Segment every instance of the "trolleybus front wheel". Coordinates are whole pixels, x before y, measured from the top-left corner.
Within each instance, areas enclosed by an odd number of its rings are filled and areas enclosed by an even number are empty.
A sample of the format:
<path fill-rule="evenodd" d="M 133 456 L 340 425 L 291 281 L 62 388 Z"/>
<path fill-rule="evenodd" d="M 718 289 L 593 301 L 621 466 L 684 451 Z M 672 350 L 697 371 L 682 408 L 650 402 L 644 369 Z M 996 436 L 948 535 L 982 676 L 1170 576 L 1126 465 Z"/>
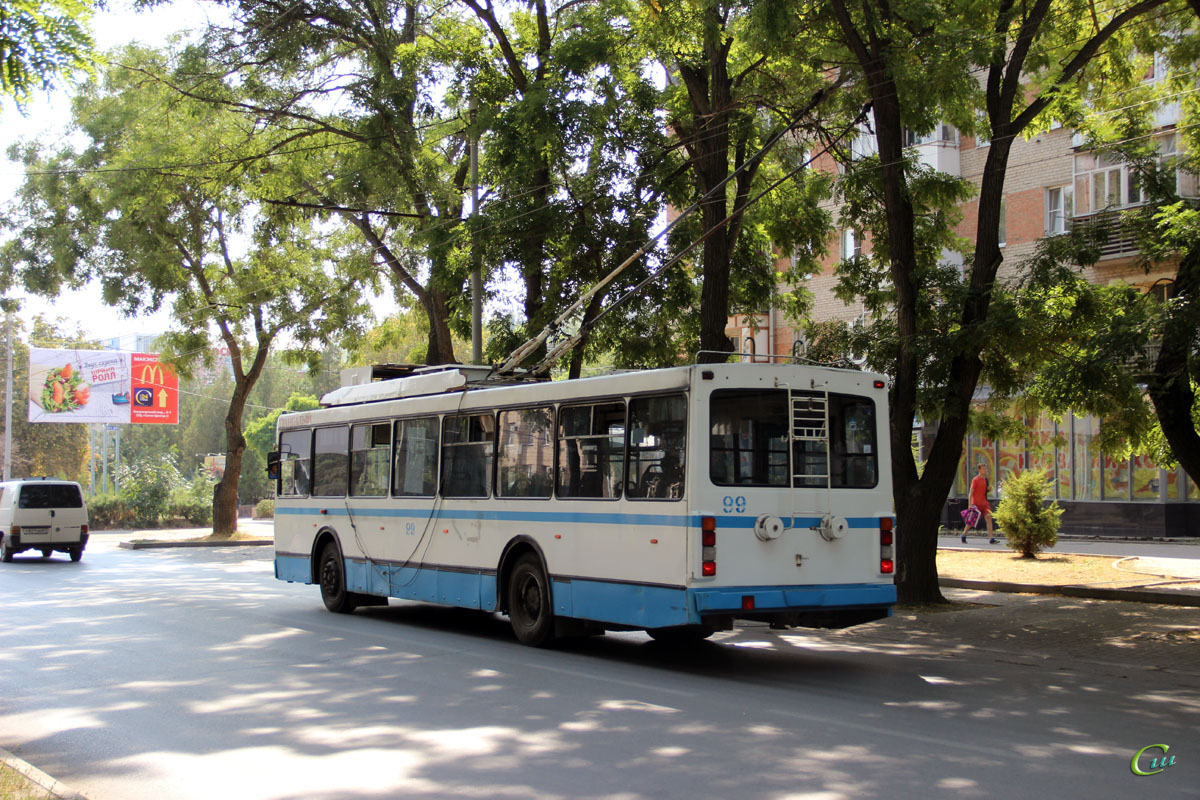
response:
<path fill-rule="evenodd" d="M 322 599 L 326 608 L 334 613 L 352 613 L 356 607 L 355 595 L 346 590 L 342 561 L 338 547 L 332 541 L 323 548 L 320 558 L 318 575 Z"/>
<path fill-rule="evenodd" d="M 510 622 L 517 639 L 524 644 L 535 646 L 543 646 L 552 640 L 554 632 L 554 623 L 548 579 L 539 559 L 530 553 L 520 557 L 511 572 L 508 585 L 508 611 Z"/>

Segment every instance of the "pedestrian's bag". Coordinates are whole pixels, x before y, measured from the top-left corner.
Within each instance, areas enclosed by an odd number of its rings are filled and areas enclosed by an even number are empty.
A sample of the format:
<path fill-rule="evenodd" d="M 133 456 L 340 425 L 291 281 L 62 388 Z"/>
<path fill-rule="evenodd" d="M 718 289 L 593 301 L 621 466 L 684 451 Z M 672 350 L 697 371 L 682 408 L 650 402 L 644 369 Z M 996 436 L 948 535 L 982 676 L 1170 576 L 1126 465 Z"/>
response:
<path fill-rule="evenodd" d="M 981 513 L 978 507 L 974 505 L 970 505 L 969 507 L 960 512 L 961 516 L 966 527 L 970 528 L 974 528 L 980 517 Z"/>

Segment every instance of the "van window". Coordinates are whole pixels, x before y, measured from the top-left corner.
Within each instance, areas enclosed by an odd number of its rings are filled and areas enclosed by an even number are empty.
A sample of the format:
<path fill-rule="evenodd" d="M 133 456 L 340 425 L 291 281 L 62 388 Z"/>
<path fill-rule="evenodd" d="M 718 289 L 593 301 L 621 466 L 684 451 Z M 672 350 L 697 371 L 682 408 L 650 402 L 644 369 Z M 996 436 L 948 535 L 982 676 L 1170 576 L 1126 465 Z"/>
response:
<path fill-rule="evenodd" d="M 83 504 L 81 493 L 77 486 L 68 484 L 26 484 L 21 486 L 18 502 L 18 507 L 24 509 L 75 508 L 81 508 Z"/>

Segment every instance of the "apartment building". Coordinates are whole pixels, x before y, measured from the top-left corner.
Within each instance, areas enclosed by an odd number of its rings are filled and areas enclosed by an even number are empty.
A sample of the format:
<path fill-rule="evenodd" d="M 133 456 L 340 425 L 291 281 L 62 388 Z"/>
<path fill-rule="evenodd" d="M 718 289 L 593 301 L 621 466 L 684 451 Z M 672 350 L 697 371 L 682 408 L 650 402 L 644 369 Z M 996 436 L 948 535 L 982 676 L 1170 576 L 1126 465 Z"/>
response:
<path fill-rule="evenodd" d="M 1103 453 L 1098 446 L 1099 418 L 1069 414 L 1057 422 L 1047 417 L 1025 421 L 1029 432 L 1021 441 L 996 441 L 972 432 L 965 441 L 957 484 L 944 514 L 947 524 L 956 523 L 976 463 L 987 463 L 999 489 L 1015 473 L 1030 467 L 1050 470 L 1058 500 L 1063 509 L 1062 531 L 1101 535 L 1200 536 L 1200 488 L 1180 469 L 1164 469 L 1142 453 L 1126 458 Z M 1080 136 L 1063 127 L 1014 142 L 1006 177 L 1001 238 L 1005 260 L 1000 275 L 1009 276 L 1033 252 L 1039 240 L 1082 224 L 1114 224 L 1099 211 L 1134 207 L 1145 202 L 1135 174 L 1120 159 L 1086 150 Z M 1175 265 L 1163 265 L 1146 273 L 1131 238 L 1112 228 L 1100 260 L 1084 274 L 1095 283 L 1122 281 L 1161 298 L 1171 296 Z M 931 134 L 909 139 L 922 161 L 936 169 L 980 184 L 989 142 L 957 133 L 950 125 L 941 125 Z M 746 358 L 804 355 L 808 343 L 780 314 L 772 313 L 731 318 L 727 333 Z M 836 263 L 871 247 L 851 225 L 839 226 L 820 274 L 813 275 L 806 286 L 814 293 L 813 321 L 838 320 L 853 322 L 864 309 L 844 303 L 833 294 Z M 1164 158 L 1176 153 L 1179 106 L 1174 104 L 1158 111 L 1155 144 Z M 973 237 L 977 215 L 976 200 L 965 202 L 959 235 Z M 1177 172 L 1178 188 L 1182 196 L 1198 196 L 1197 175 Z M 931 440 L 931 429 L 917 419 L 913 435 L 926 446 Z M 856 153 L 870 152 L 872 139 L 865 135 L 850 148 Z M 814 166 L 832 173 L 840 167 L 826 154 Z"/>

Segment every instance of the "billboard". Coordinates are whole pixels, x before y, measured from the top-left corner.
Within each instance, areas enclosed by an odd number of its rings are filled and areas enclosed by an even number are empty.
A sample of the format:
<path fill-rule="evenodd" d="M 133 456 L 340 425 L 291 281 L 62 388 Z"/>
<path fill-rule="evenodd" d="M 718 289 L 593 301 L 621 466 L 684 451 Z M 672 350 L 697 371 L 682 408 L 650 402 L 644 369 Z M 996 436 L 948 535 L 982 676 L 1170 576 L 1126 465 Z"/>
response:
<path fill-rule="evenodd" d="M 178 424 L 178 376 L 170 366 L 159 361 L 158 355 L 104 350 L 62 350 L 30 348 L 29 391 L 29 418 L 31 422 L 54 422 L 122 424 L 137 423 Z"/>

